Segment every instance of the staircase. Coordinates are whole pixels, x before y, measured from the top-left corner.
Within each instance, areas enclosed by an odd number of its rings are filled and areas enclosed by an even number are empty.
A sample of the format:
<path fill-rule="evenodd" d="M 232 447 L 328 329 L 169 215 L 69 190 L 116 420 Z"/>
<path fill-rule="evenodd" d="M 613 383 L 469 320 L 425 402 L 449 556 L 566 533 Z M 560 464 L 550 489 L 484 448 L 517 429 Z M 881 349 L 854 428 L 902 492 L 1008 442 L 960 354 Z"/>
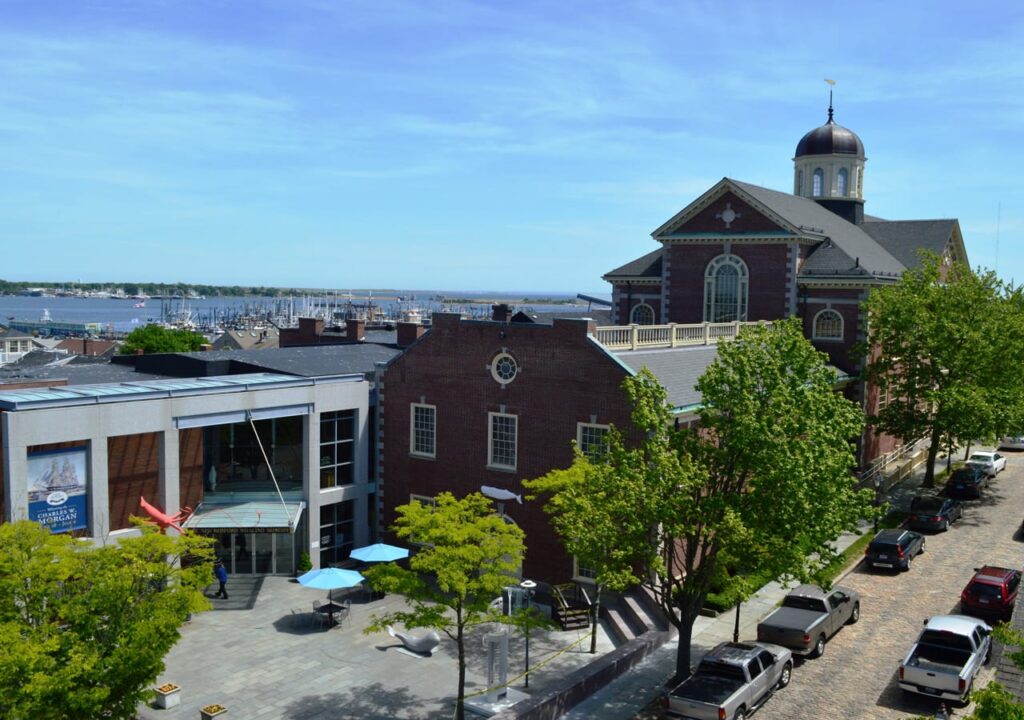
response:
<path fill-rule="evenodd" d="M 638 587 L 625 592 L 616 599 L 610 595 L 607 600 L 602 595 L 601 619 L 602 625 L 606 633 L 616 646 L 623 644 L 650 631 L 670 632 L 671 628 L 657 604 L 646 589 Z"/>
<path fill-rule="evenodd" d="M 563 630 L 578 629 L 585 629 L 589 627 L 592 604 L 586 592 L 581 586 L 574 583 L 566 583 L 551 586 L 553 602 L 552 607 L 552 614 L 553 618 Z"/>

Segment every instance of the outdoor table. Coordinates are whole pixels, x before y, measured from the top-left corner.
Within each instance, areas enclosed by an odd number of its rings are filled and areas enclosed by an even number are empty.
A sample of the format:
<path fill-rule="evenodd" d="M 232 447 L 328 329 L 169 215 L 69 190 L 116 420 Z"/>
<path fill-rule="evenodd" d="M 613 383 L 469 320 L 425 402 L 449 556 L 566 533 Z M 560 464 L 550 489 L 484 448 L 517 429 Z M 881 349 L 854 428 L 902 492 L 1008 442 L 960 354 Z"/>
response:
<path fill-rule="evenodd" d="M 345 606 L 340 604 L 332 602 L 334 601 L 323 604 L 317 608 L 317 612 L 319 613 L 328 615 L 329 626 L 333 627 L 336 624 L 334 618 L 335 613 L 339 613 L 345 610 Z"/>

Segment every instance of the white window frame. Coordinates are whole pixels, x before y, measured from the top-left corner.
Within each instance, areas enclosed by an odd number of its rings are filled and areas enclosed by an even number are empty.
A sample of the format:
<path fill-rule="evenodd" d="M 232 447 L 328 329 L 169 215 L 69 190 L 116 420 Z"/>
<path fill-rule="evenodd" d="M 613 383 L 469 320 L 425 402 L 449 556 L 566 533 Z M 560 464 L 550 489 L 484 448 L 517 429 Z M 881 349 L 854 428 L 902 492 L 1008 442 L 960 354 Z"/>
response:
<path fill-rule="evenodd" d="M 745 321 L 747 317 L 749 301 L 749 273 L 746 263 L 738 256 L 728 253 L 717 256 L 709 262 L 705 271 L 704 312 L 704 323 L 722 322 Z M 719 269 L 727 265 L 734 267 L 737 272 L 737 288 L 736 317 L 732 320 L 717 320 L 716 293 Z"/>
<path fill-rule="evenodd" d="M 877 411 L 879 412 L 885 409 L 889 403 L 890 399 L 889 394 L 889 388 L 887 387 L 878 386 L 877 401 Z"/>
<path fill-rule="evenodd" d="M 630 324 L 645 325 L 653 325 L 656 323 L 657 317 L 653 307 L 645 302 L 641 302 L 633 307 L 630 313 Z M 637 319 L 637 315 L 638 311 L 650 313 L 650 322 L 642 322 Z"/>
<path fill-rule="evenodd" d="M 812 180 L 812 197 L 825 197 L 825 174 L 823 168 L 817 168 L 813 171 Z"/>
<path fill-rule="evenodd" d="M 816 313 L 812 322 L 812 339 L 824 341 L 842 341 L 844 337 L 845 326 L 844 319 L 841 313 L 831 308 L 825 308 Z M 823 335 L 819 333 L 818 328 L 819 319 L 825 314 L 830 314 L 835 315 L 838 319 L 838 335 Z"/>
<path fill-rule="evenodd" d="M 579 562 L 578 557 L 574 555 L 572 559 L 573 561 L 573 581 L 582 582 L 596 585 L 596 572 L 592 569 L 581 566 Z M 586 574 L 587 572 L 594 573 L 593 575 Z"/>
<path fill-rule="evenodd" d="M 509 471 L 515 471 L 517 467 L 518 457 L 518 416 L 513 414 L 497 412 L 488 412 L 488 443 L 487 468 Z M 512 451 L 513 457 L 513 462 L 511 465 L 495 462 L 494 451 L 494 440 L 495 418 L 510 418 L 513 420 L 514 434 Z"/>
<path fill-rule="evenodd" d="M 576 439 L 577 445 L 584 455 L 589 455 L 583 441 L 584 429 L 591 428 L 599 430 L 603 432 L 605 450 L 606 452 L 608 447 L 607 434 L 611 425 L 604 424 L 577 422 L 577 435 Z"/>
<path fill-rule="evenodd" d="M 431 507 L 436 507 L 436 498 L 431 496 L 426 496 L 410 493 L 409 498 L 409 503 L 416 502 Z"/>
<path fill-rule="evenodd" d="M 435 405 L 423 403 L 410 403 L 409 449 L 410 455 L 417 457 L 430 458 L 432 459 L 436 457 L 437 428 L 437 411 Z M 432 418 L 432 422 L 430 430 L 430 442 L 431 448 L 429 452 L 417 449 L 417 437 L 416 414 L 418 409 L 430 410 Z"/>
<path fill-rule="evenodd" d="M 849 174 L 847 168 L 839 168 L 837 175 L 837 195 L 844 197 L 849 195 Z"/>

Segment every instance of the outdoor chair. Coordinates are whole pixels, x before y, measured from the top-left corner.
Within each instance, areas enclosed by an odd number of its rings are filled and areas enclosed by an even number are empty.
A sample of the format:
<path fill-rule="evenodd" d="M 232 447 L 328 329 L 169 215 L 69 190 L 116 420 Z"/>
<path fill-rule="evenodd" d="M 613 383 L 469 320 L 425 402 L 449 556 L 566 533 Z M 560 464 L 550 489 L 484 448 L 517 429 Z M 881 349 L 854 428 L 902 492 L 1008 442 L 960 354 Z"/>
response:
<path fill-rule="evenodd" d="M 311 626 L 318 625 L 322 628 L 328 621 L 328 616 L 325 614 L 320 612 L 319 610 L 323 603 L 316 599 L 312 604 L 313 610 L 310 621 Z"/>
<path fill-rule="evenodd" d="M 351 599 L 346 599 L 338 603 L 342 609 L 336 612 L 335 615 L 338 625 L 343 625 L 349 618 L 351 610 Z"/>

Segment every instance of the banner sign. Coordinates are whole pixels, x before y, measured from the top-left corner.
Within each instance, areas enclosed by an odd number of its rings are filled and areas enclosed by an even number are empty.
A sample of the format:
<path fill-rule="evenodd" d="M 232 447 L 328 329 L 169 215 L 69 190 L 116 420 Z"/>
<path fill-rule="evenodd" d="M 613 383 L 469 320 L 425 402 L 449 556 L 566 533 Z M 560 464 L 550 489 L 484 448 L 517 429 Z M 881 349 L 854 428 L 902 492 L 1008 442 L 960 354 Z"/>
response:
<path fill-rule="evenodd" d="M 28 458 L 29 518 L 56 533 L 88 528 L 87 491 L 86 487 L 87 467 L 87 450 L 84 446 L 29 454 Z"/>

